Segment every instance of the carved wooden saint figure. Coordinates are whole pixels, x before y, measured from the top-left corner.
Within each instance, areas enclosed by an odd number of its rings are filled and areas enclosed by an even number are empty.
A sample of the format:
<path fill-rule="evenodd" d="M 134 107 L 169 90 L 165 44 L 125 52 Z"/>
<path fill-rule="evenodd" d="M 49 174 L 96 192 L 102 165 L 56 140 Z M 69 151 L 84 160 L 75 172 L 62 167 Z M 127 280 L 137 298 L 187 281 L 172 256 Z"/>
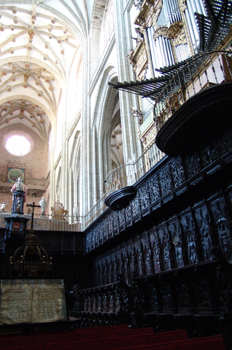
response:
<path fill-rule="evenodd" d="M 173 242 L 175 249 L 175 253 L 176 263 L 177 267 L 183 267 L 184 265 L 182 247 L 182 241 L 180 233 L 176 223 L 172 223 L 169 228 L 172 236 Z"/>
<path fill-rule="evenodd" d="M 163 258 L 164 266 L 165 270 L 169 270 L 171 269 L 170 252 L 170 245 L 168 241 L 166 241 L 168 240 L 164 241 L 163 252 Z"/>
<path fill-rule="evenodd" d="M 230 231 L 228 227 L 228 222 L 225 217 L 221 217 L 217 222 L 216 224 L 217 224 L 219 239 L 220 246 L 223 253 L 228 261 L 232 259 L 232 241 Z"/>
<path fill-rule="evenodd" d="M 203 220 L 202 225 L 200 231 L 202 243 L 203 255 L 204 260 L 212 260 L 211 247 L 212 249 L 212 242 L 211 238 L 209 225 L 206 220 Z"/>
<path fill-rule="evenodd" d="M 183 267 L 184 265 L 183 257 L 182 248 L 182 243 L 180 238 L 179 237 L 179 241 L 176 245 L 175 243 L 175 252 L 177 267 Z"/>
<path fill-rule="evenodd" d="M 189 262 L 190 264 L 194 264 L 198 262 L 196 247 L 196 245 L 193 234 L 190 234 L 188 240 L 188 254 Z"/>
<path fill-rule="evenodd" d="M 161 258 L 160 249 L 160 245 L 158 244 L 154 244 L 153 249 L 154 268 L 154 272 L 157 273 L 161 272 L 161 268 L 160 264 Z"/>

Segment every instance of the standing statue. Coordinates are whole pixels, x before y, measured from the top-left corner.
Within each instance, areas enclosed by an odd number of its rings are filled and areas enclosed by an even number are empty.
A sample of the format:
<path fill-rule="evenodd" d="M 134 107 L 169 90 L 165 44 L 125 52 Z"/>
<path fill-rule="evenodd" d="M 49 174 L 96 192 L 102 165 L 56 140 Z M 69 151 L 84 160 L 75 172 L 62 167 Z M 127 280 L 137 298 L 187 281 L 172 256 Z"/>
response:
<path fill-rule="evenodd" d="M 17 190 L 21 190 L 25 192 L 24 195 L 24 202 L 26 202 L 27 188 L 23 183 L 21 180 L 21 178 L 20 176 L 17 180 L 17 181 L 12 187 L 11 189 L 12 195 L 14 191 Z M 13 196 L 12 199 L 13 201 Z"/>
<path fill-rule="evenodd" d="M 136 118 L 138 118 L 138 123 L 141 124 L 143 123 L 143 115 L 141 110 L 136 110 L 135 107 L 131 107 L 131 115 Z"/>
<path fill-rule="evenodd" d="M 227 261 L 228 261 L 232 260 L 232 242 L 231 235 L 229 227 L 228 220 L 224 217 L 220 217 L 217 222 L 216 224 L 217 226 L 219 238 L 219 242 L 222 252 L 224 255 Z"/>
<path fill-rule="evenodd" d="M 8 203 L 4 202 L 1 204 L 0 210 L 1 212 L 5 212 L 5 208 L 7 204 Z"/>
<path fill-rule="evenodd" d="M 196 245 L 193 234 L 192 232 L 189 236 L 188 243 L 188 254 L 189 262 L 190 264 L 194 264 L 198 262 L 197 256 Z"/>
<path fill-rule="evenodd" d="M 129 52 L 126 56 L 129 60 L 130 63 L 133 63 L 132 57 L 134 52 L 133 48 L 132 50 L 131 48 Z"/>
<path fill-rule="evenodd" d="M 39 203 L 41 208 L 42 215 L 45 215 L 46 203 L 46 201 L 44 197 L 42 197 Z"/>
<path fill-rule="evenodd" d="M 139 43 L 144 41 L 144 36 L 139 27 L 138 27 L 136 28 L 135 29 L 135 30 L 137 34 L 137 38 L 135 39 L 136 41 L 136 45 L 140 44 Z"/>

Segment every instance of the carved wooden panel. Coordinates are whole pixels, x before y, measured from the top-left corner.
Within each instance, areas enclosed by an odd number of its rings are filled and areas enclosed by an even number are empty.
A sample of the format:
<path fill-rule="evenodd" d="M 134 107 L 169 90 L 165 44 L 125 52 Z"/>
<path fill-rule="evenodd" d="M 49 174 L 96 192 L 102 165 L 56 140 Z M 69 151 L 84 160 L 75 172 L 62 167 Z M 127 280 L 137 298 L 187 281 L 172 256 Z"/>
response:
<path fill-rule="evenodd" d="M 202 204 L 203 205 L 200 205 L 194 209 L 195 217 L 200 238 L 201 244 L 201 251 L 202 259 L 205 261 L 212 260 L 212 253 L 211 248 L 212 250 L 214 240 L 213 237 L 213 231 L 212 224 L 210 216 L 210 214 L 206 205 Z"/>
<path fill-rule="evenodd" d="M 174 261 L 175 267 L 182 267 L 185 265 L 184 260 L 184 253 L 185 249 L 181 229 L 178 218 L 174 216 L 168 223 L 168 227 L 171 239 L 171 246 L 174 257 L 175 263 Z"/>
<path fill-rule="evenodd" d="M 199 259 L 199 251 L 197 238 L 194 219 L 192 215 L 192 212 L 188 211 L 180 215 L 180 219 L 181 225 L 185 239 L 186 252 L 188 264 L 194 264 L 198 263 Z"/>

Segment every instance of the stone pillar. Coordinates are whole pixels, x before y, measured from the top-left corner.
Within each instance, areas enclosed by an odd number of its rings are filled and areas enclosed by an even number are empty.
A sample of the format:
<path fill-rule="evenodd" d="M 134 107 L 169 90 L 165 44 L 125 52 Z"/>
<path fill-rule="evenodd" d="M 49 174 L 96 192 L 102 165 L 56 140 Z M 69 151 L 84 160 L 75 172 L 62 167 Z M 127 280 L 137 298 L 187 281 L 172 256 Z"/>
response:
<path fill-rule="evenodd" d="M 116 41 L 118 60 L 118 78 L 119 82 L 132 81 L 136 79 L 132 67 L 129 63 L 129 61 L 126 57 L 133 45 L 132 41 L 131 20 L 129 10 L 125 11 L 125 1 L 119 0 L 115 0 L 115 8 L 116 14 L 115 25 L 116 23 L 115 30 Z M 137 120 L 131 116 L 131 107 L 139 108 L 138 97 L 133 94 L 120 91 L 119 93 L 120 109 L 123 143 L 124 163 L 126 164 L 129 160 L 138 158 L 141 154 L 141 145 L 137 135 Z"/>
<path fill-rule="evenodd" d="M 88 78 L 89 74 L 88 59 L 89 55 L 88 53 L 89 49 L 89 45 L 87 41 L 86 47 L 83 48 L 83 76 L 85 77 L 83 80 L 83 92 L 82 115 L 81 119 L 82 121 L 82 126 L 81 149 L 81 163 L 80 170 L 81 168 L 80 177 L 80 181 L 81 185 L 80 188 L 81 192 L 80 194 L 81 202 L 80 211 L 80 215 L 83 216 L 87 213 L 90 208 L 90 166 L 89 162 L 92 158 L 91 145 L 91 127 L 90 120 L 91 122 L 90 113 L 91 109 L 90 102 L 90 97 L 87 92 L 88 86 Z"/>
<path fill-rule="evenodd" d="M 49 163 L 50 171 L 50 206 L 48 209 L 47 207 L 48 213 L 49 215 L 51 206 L 55 203 L 55 174 L 54 165 L 55 161 L 54 158 L 55 144 L 56 136 L 55 138 L 56 130 L 56 124 L 54 121 L 55 117 L 51 123 L 52 123 L 51 138 L 50 142 L 51 142 L 52 147 L 50 151 L 51 152 L 50 157 L 50 165 Z"/>

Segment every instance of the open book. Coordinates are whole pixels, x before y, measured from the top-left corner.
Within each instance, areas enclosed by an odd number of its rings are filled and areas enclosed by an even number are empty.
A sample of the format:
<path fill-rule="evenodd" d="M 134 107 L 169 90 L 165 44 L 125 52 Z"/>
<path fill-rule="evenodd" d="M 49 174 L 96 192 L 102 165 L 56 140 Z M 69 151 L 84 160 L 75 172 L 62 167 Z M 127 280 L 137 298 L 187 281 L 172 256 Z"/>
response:
<path fill-rule="evenodd" d="M 0 324 L 36 323 L 60 321 L 66 320 L 66 313 L 65 296 L 64 281 L 60 279 L 1 279 L 0 302 Z"/>

